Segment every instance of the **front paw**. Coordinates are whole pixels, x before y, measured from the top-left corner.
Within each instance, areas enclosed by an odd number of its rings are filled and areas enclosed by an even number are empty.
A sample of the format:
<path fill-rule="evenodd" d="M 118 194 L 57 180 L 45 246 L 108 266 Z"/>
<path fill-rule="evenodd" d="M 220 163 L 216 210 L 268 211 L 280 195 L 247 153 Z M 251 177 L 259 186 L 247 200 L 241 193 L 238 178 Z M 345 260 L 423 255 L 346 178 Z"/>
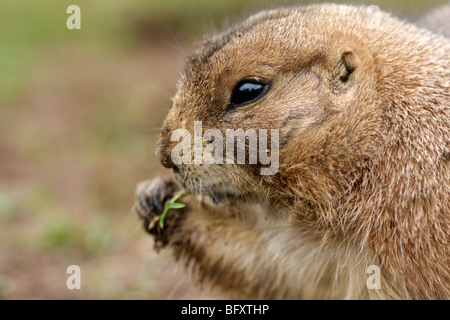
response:
<path fill-rule="evenodd" d="M 176 192 L 180 190 L 180 186 L 173 180 L 169 177 L 158 177 L 154 179 L 146 181 L 139 184 L 136 192 L 134 210 L 143 221 L 143 223 L 145 230 L 154 236 L 155 244 L 155 249 L 160 249 L 169 243 L 172 235 L 184 213 L 186 212 L 187 208 L 168 211 L 164 221 L 164 227 L 161 228 L 159 221 L 164 210 L 166 203 L 174 196 Z"/>

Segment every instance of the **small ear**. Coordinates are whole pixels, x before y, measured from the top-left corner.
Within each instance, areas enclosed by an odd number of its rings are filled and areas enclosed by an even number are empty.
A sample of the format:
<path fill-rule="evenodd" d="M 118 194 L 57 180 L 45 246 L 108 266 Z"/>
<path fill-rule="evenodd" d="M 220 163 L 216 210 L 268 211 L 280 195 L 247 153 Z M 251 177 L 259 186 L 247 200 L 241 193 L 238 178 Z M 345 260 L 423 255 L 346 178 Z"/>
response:
<path fill-rule="evenodd" d="M 351 50 L 345 50 L 340 57 L 340 58 L 333 68 L 330 83 L 331 88 L 332 92 L 338 94 L 345 93 L 349 87 L 353 86 L 352 75 L 358 66 L 358 59 L 355 53 Z"/>

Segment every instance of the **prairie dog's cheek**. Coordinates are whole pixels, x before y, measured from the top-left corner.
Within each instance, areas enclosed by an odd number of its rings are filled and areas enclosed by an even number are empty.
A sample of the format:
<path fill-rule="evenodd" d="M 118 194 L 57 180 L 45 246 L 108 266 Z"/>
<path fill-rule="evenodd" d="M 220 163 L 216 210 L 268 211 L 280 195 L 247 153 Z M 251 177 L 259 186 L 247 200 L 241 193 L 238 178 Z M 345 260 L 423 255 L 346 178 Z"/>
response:
<path fill-rule="evenodd" d="M 312 72 L 305 71 L 301 73 L 296 73 L 284 74 L 281 80 L 275 81 L 272 87 L 263 101 L 254 107 L 247 110 L 243 110 L 239 113 L 240 119 L 240 123 L 255 128 L 279 129 L 280 133 L 288 127 L 293 126 L 300 128 L 307 128 L 311 125 L 321 121 L 325 116 L 325 112 L 323 106 L 323 102 L 327 100 L 319 78 Z"/>

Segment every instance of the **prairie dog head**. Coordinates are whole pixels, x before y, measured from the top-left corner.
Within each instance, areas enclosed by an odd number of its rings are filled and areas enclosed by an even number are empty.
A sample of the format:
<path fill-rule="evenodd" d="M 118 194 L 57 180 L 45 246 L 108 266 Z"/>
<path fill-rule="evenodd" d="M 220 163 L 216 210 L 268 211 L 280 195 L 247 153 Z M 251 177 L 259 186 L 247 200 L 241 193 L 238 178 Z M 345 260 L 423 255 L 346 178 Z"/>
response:
<path fill-rule="evenodd" d="M 262 12 L 252 16 L 242 23 L 205 41 L 188 60 L 179 82 L 173 105 L 164 123 L 156 153 L 164 166 L 174 169 L 177 178 L 184 187 L 195 193 L 209 194 L 219 200 L 228 197 L 281 196 L 288 198 L 294 195 L 310 202 L 339 195 L 354 181 L 369 159 L 376 151 L 376 134 L 379 130 L 381 113 L 380 107 L 387 92 L 380 93 L 379 89 L 388 73 L 397 74 L 402 66 L 393 66 L 380 47 L 399 36 L 396 30 L 390 30 L 391 35 L 386 37 L 386 30 L 391 29 L 393 19 L 386 14 L 372 11 L 368 9 L 333 5 L 315 5 L 304 7 L 294 7 Z M 239 146 L 234 142 L 235 150 L 227 154 L 227 133 L 229 129 L 257 132 L 257 163 L 250 161 L 251 138 L 245 136 L 245 164 L 237 161 Z M 264 131 L 267 135 L 266 150 L 259 145 Z M 270 161 L 261 164 L 261 151 L 266 151 Z M 180 144 L 185 137 L 191 148 L 182 148 Z M 212 163 L 205 162 L 205 154 L 214 155 Z M 222 139 L 221 144 L 211 145 L 219 135 Z M 272 168 L 272 174 L 263 174 L 263 168 Z M 195 128 L 201 132 L 196 141 Z M 234 163 L 226 162 L 229 157 L 234 157 Z M 373 27 L 373 19 L 377 19 L 377 28 Z M 179 155 L 178 161 L 174 161 L 174 155 Z M 392 45 L 389 50 L 398 50 Z"/>

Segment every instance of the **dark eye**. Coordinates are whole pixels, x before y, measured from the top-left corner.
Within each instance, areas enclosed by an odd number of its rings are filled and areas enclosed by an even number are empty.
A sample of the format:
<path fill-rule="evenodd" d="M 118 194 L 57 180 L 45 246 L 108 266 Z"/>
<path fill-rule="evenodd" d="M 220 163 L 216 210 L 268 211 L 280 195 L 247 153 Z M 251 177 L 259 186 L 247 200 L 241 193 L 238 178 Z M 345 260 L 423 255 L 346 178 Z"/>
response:
<path fill-rule="evenodd" d="M 230 102 L 230 107 L 236 107 L 244 105 L 252 102 L 260 98 L 267 92 L 269 85 L 265 83 L 259 81 L 253 80 L 243 80 L 236 85 L 233 90 L 231 95 Z"/>

